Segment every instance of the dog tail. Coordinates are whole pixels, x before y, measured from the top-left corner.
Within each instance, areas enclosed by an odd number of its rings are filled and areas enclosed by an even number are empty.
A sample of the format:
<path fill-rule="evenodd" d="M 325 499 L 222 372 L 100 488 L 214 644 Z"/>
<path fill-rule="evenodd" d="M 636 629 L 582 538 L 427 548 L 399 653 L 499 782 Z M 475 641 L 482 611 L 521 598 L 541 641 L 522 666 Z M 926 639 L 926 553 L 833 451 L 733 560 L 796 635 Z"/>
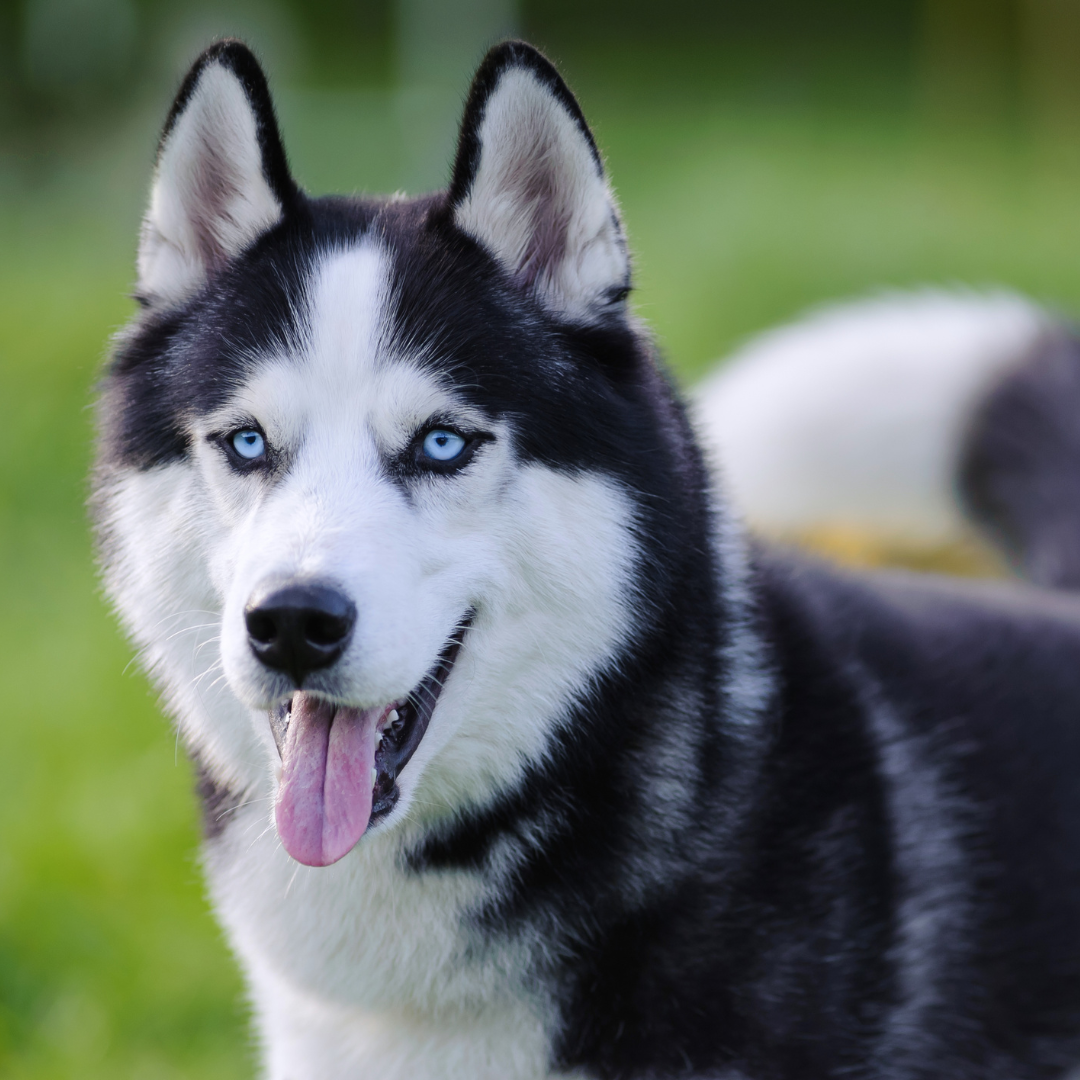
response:
<path fill-rule="evenodd" d="M 1066 322 L 1016 294 L 925 291 L 884 296 L 818 311 L 749 342 L 700 384 L 693 403 L 702 440 L 717 465 L 723 488 L 753 527 L 770 536 L 803 542 L 853 561 L 911 563 L 980 572 L 992 566 L 991 549 L 1034 582 L 1053 587 L 1080 587 L 1080 340 Z"/>
<path fill-rule="evenodd" d="M 985 536 L 999 547 L 1016 570 L 1035 583 L 1053 588 L 1080 589 L 1080 342 L 1073 327 L 1061 323 L 1048 328 L 1017 363 L 1011 366 L 979 397 L 966 430 L 958 464 L 958 486 L 964 511 Z"/>

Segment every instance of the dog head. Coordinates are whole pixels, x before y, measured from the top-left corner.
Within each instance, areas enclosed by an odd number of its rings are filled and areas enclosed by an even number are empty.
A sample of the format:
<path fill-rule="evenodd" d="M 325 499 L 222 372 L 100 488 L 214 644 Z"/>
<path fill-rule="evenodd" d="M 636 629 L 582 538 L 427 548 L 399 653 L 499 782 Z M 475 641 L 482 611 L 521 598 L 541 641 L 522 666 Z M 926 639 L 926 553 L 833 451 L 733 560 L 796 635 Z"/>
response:
<path fill-rule="evenodd" d="M 102 392 L 96 507 L 107 586 L 193 748 L 220 783 L 248 791 L 270 783 L 280 836 L 293 857 L 316 866 L 340 859 L 367 830 L 484 801 L 548 752 L 599 674 L 619 664 L 668 572 L 641 535 L 677 486 L 679 417 L 645 339 L 628 315 L 629 266 L 623 230 L 595 143 L 572 96 L 550 63 L 527 45 L 507 42 L 487 55 L 469 94 L 449 191 L 415 199 L 310 199 L 290 176 L 264 76 L 246 47 L 226 41 L 202 54 L 181 88 L 164 130 L 138 254 L 140 314 L 120 337 Z"/>

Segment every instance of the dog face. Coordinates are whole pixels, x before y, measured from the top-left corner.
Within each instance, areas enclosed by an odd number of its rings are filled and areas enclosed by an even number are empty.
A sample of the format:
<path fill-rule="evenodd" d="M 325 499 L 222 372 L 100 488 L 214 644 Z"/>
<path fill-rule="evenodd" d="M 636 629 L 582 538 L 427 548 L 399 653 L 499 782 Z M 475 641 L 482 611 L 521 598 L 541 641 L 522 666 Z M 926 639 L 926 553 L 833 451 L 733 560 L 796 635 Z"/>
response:
<path fill-rule="evenodd" d="M 262 72 L 242 45 L 227 42 L 204 53 L 185 81 L 166 126 L 139 254 L 140 317 L 122 334 L 103 389 L 96 506 L 107 586 L 192 747 L 218 782 L 247 791 L 269 784 L 285 849 L 301 862 L 322 866 L 344 856 L 367 831 L 413 816 L 438 816 L 490 798 L 564 736 L 582 687 L 619 657 L 643 602 L 636 522 L 662 494 L 665 442 L 655 428 L 655 371 L 626 312 L 628 265 L 621 225 L 590 134 L 572 97 L 550 65 L 526 45 L 508 44 L 490 53 L 472 88 L 449 192 L 415 200 L 312 200 L 298 191 L 288 172 Z"/>

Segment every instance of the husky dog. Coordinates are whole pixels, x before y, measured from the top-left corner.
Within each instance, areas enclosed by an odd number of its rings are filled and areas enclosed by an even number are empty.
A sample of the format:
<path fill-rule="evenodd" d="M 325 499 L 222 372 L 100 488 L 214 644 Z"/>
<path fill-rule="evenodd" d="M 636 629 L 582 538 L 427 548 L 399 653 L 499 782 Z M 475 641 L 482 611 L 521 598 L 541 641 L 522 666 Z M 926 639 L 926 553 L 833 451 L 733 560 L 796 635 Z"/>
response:
<path fill-rule="evenodd" d="M 788 537 L 847 535 L 911 550 L 949 548 L 982 533 L 1026 578 L 1048 587 L 1080 588 L 1080 338 L 1070 322 L 1013 293 L 929 292 L 890 295 L 824 309 L 748 342 L 696 391 L 701 436 L 723 463 L 728 492 L 752 524 L 771 535 Z"/>
<path fill-rule="evenodd" d="M 120 336 L 102 388 L 95 507 L 106 586 L 198 765 L 206 811 L 205 867 L 215 908 L 247 978 L 266 1074 L 271 1080 L 630 1078 L 1037 1078 L 1061 1076 L 1080 1056 L 1080 611 L 1064 597 L 1019 586 L 967 586 L 913 576 L 856 577 L 749 546 L 712 488 L 681 403 L 627 302 L 631 274 L 623 228 L 596 146 L 573 96 L 543 56 L 520 42 L 495 47 L 474 78 L 448 191 L 416 199 L 310 198 L 291 179 L 263 73 L 243 45 L 225 41 L 201 55 L 166 121 L 138 254 L 139 314 Z"/>

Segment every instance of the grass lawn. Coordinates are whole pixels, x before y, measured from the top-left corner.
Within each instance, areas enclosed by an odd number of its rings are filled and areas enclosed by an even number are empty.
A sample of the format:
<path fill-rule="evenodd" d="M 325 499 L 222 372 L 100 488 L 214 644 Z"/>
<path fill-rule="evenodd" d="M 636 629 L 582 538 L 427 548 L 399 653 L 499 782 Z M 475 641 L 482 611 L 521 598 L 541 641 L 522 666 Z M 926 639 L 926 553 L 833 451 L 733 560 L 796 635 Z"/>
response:
<path fill-rule="evenodd" d="M 153 136 L 128 134 L 96 154 L 84 153 L 39 183 L 0 177 L 0 491 L 0 680 L 5 689 L 4 753 L 0 757 L 0 1076 L 14 1080 L 251 1076 L 241 982 L 204 902 L 189 768 L 97 593 L 83 508 L 91 432 L 90 395 L 107 336 L 130 314 L 131 254 Z M 1070 309 L 1080 309 L 1080 175 L 1003 129 L 945 133 L 926 130 L 869 74 L 839 81 L 827 94 L 762 92 L 713 75 L 701 57 L 687 67 L 659 55 L 647 64 L 583 55 L 566 63 L 608 158 L 637 259 L 637 308 L 655 329 L 679 375 L 690 380 L 743 336 L 818 302 L 880 288 L 926 283 L 1008 284 Z M 395 130 L 386 95 L 292 90 L 281 93 L 281 110 L 298 175 L 314 191 L 393 187 Z"/>

